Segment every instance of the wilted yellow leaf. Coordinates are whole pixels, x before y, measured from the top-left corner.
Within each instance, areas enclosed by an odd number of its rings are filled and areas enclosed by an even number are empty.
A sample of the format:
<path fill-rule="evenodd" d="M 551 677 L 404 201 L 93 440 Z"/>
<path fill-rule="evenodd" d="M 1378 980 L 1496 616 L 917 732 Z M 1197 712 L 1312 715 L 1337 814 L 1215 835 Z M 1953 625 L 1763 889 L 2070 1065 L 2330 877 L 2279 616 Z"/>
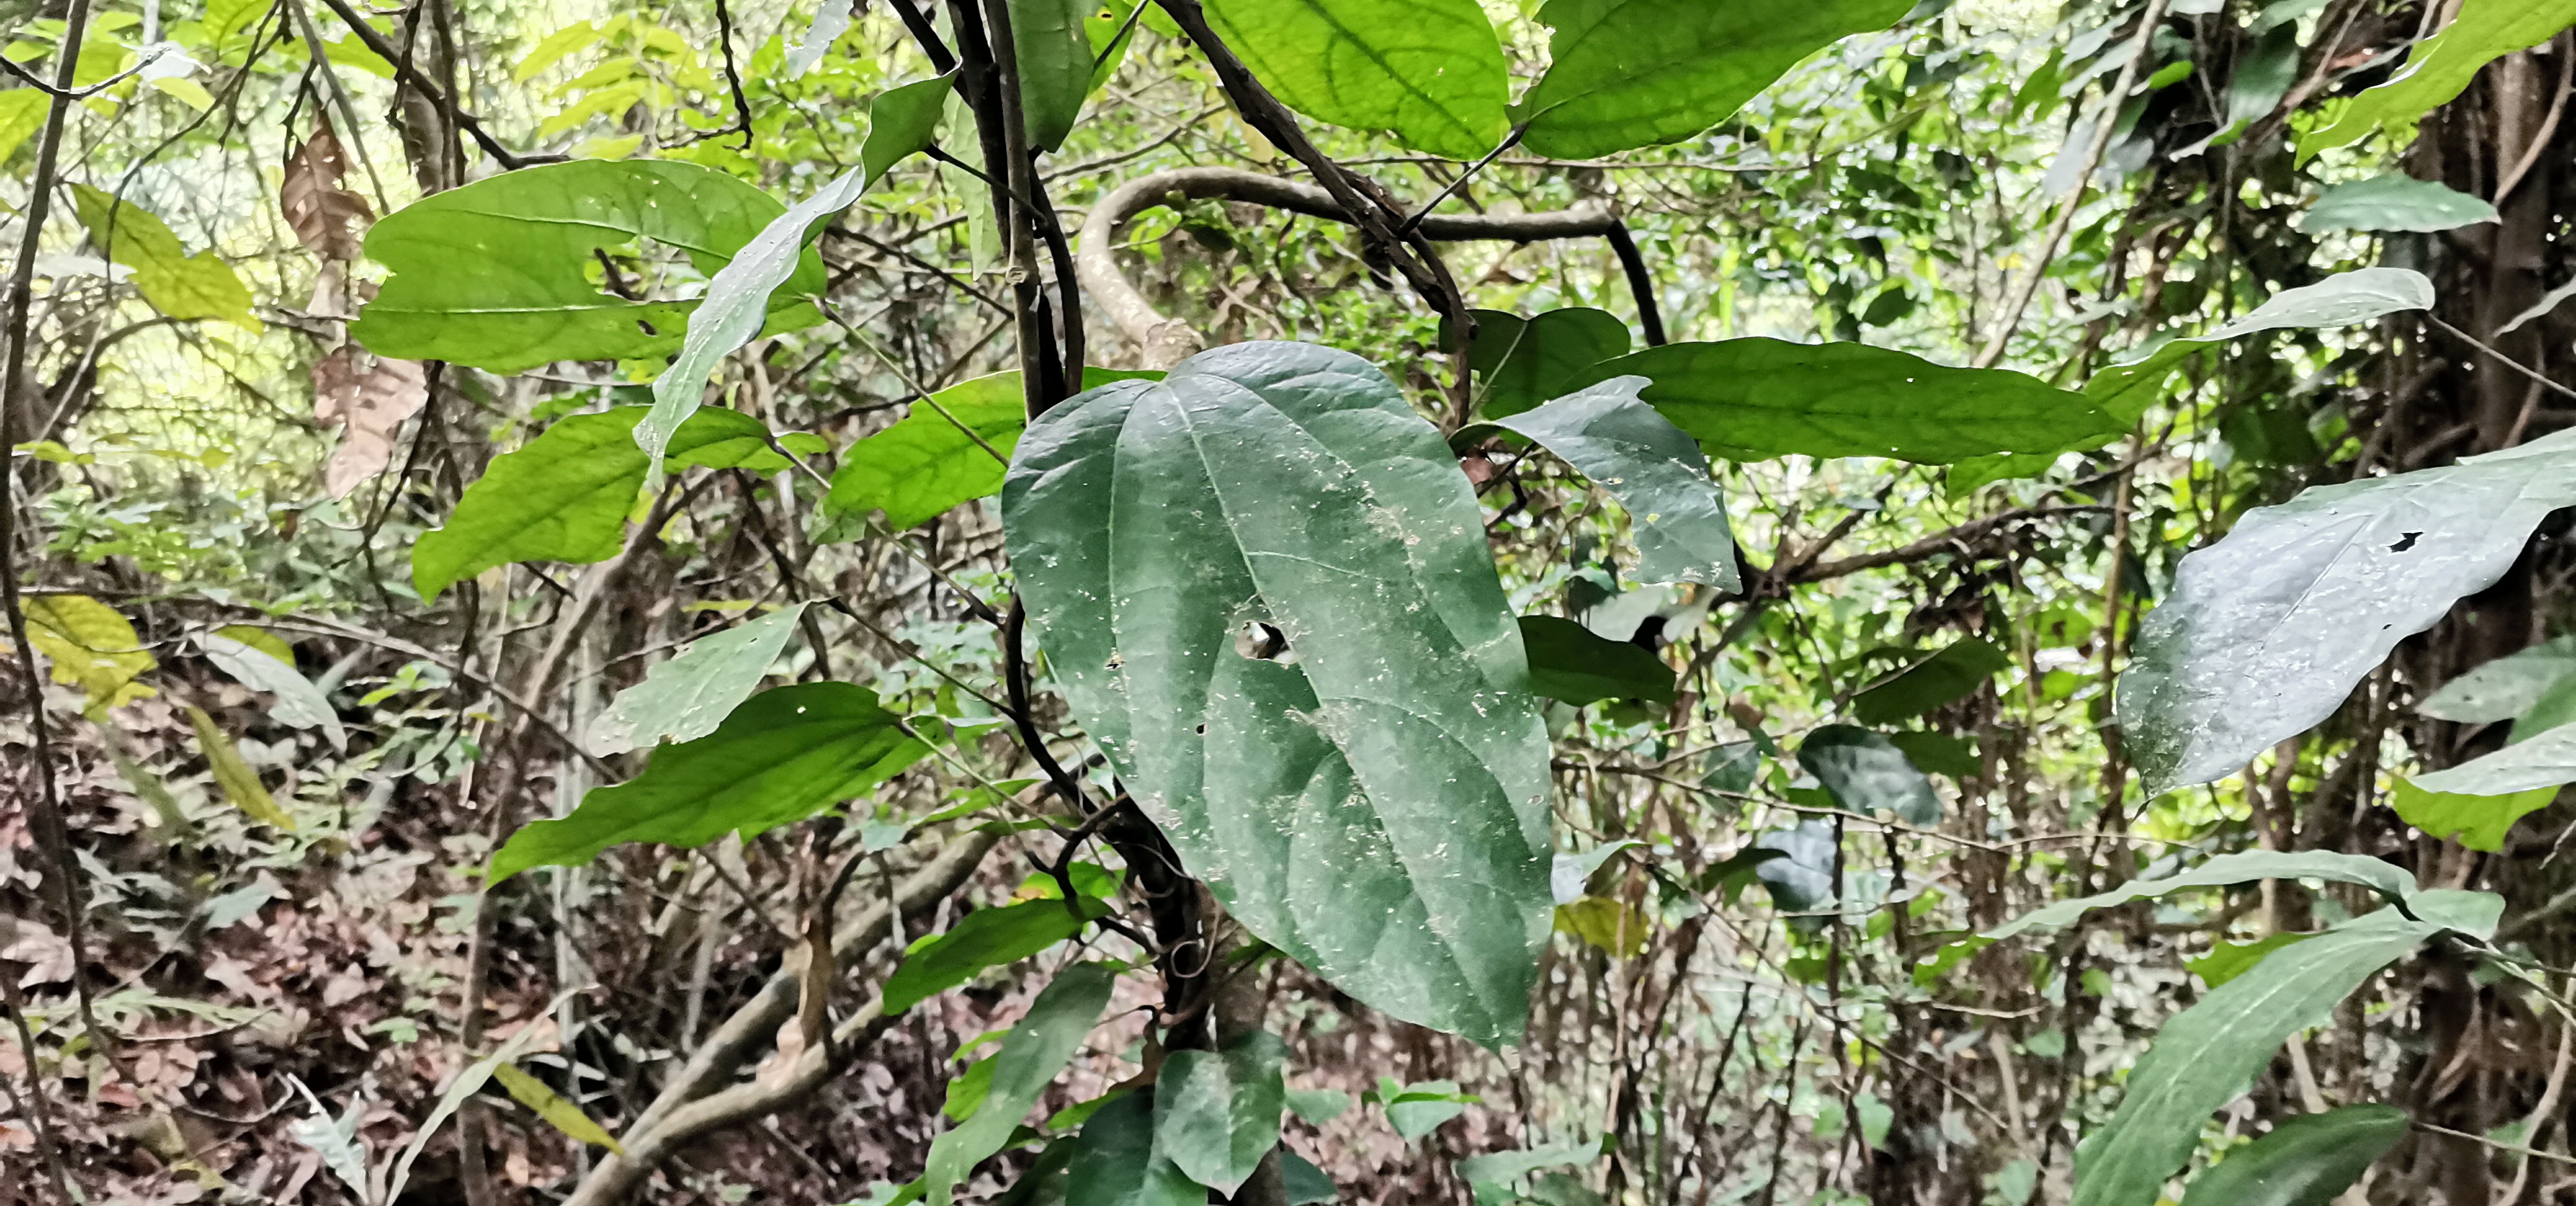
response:
<path fill-rule="evenodd" d="M 218 785 L 230 802 L 254 820 L 288 831 L 297 828 L 292 820 L 269 794 L 255 769 L 249 766 L 231 740 L 202 708 L 188 704 L 185 710 Z"/>
<path fill-rule="evenodd" d="M 50 661 L 55 682 L 82 687 L 88 697 L 86 712 L 95 719 L 111 708 L 157 693 L 134 680 L 157 667 L 156 659 L 143 648 L 131 624 L 111 607 L 85 595 L 43 595 L 24 598 L 20 607 L 29 625 L 29 641 Z"/>
<path fill-rule="evenodd" d="M 512 1064 L 502 1063 L 494 1066 L 493 1073 L 513 1098 L 536 1113 L 562 1133 L 580 1142 L 606 1148 L 620 1155 L 626 1154 L 619 1142 L 574 1103 L 558 1094 L 537 1078 Z"/>

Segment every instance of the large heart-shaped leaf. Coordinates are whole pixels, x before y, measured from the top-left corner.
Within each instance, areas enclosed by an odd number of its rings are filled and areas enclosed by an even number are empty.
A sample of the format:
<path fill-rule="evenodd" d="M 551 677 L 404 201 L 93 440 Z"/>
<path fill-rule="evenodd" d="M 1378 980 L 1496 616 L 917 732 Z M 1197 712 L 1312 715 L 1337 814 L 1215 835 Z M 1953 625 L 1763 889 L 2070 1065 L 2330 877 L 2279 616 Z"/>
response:
<path fill-rule="evenodd" d="M 2467 0 L 2444 30 L 2413 48 L 2403 73 L 2360 94 L 2343 107 L 2329 124 L 2302 137 L 2296 152 L 2302 162 L 2320 152 L 2356 143 L 2375 131 L 2386 131 L 2400 144 L 2411 140 L 2413 128 L 2424 114 L 2456 98 L 2487 64 L 2503 56 L 2538 45 L 2576 22 L 2576 0 Z"/>
<path fill-rule="evenodd" d="M 1386 131 L 1412 149 L 1456 159 L 1475 159 L 1495 147 L 1508 132 L 1508 74 L 1498 37 L 1478 0 L 1203 0 L 1208 22 L 1252 71 L 1285 105 L 1319 121 L 1347 128 Z"/>
<path fill-rule="evenodd" d="M 2228 1151 L 2221 1161 L 2189 1183 L 2184 1206 L 2327 1206 L 2410 1130 L 2411 1121 L 2404 1111 L 2386 1105 L 2362 1104 L 2282 1120 L 2260 1139 Z"/>
<path fill-rule="evenodd" d="M 2149 1051 L 2136 1062 L 2115 1116 L 2078 1148 L 2072 1206 L 2152 1206 L 2166 1181 L 2190 1161 L 2209 1116 L 2248 1089 L 2290 1035 L 2328 1021 L 2336 1004 L 2388 965 L 2444 931 L 2457 931 L 2481 938 L 2491 934 L 2504 902 L 2492 894 L 2438 890 L 2415 894 L 2407 903 L 2414 916 L 2395 908 L 2378 910 L 2281 949 L 2164 1024 Z"/>
<path fill-rule="evenodd" d="M 585 864 L 609 847 L 628 842 L 654 842 L 692 848 L 732 832 L 748 837 L 816 814 L 892 777 L 929 752 L 869 690 L 849 683 L 821 682 L 777 688 L 743 703 L 708 737 L 654 750 L 644 774 L 624 783 L 591 790 L 566 817 L 530 823 L 514 833 L 492 859 L 486 882 L 493 885 L 531 866 Z"/>
<path fill-rule="evenodd" d="M 1848 35 L 1887 28 L 1914 8 L 1913 0 L 1819 0 L 1791 6 L 1685 0 L 1549 0 L 1537 18 L 1551 29 L 1551 68 L 1519 105 L 1530 124 L 1524 142 L 1537 155 L 1580 159 L 1643 146 L 1680 141 L 1718 124 L 1808 56 Z"/>
<path fill-rule="evenodd" d="M 1942 464 L 2000 453 L 2052 453 L 2103 443 L 2129 428 L 2084 397 L 2013 371 L 1949 368 L 1897 351 L 1856 343 L 1797 344 L 1766 337 L 1669 345 L 1601 362 L 1575 378 L 1578 389 L 1629 374 L 1651 379 L 1641 396 L 1715 455 L 1744 462 L 1794 454 L 1822 457 L 1872 456 Z"/>
<path fill-rule="evenodd" d="M 2085 395 L 2124 425 L 2133 423 L 2158 401 L 2171 374 L 2200 352 L 2250 334 L 2272 330 L 2336 328 L 2374 320 L 2392 313 L 2430 308 L 2434 299 L 2432 283 L 2420 273 L 2399 268 L 2370 268 L 2336 275 L 2316 284 L 2283 291 L 2247 315 L 2198 336 L 2175 338 L 2133 362 L 2103 370 L 2085 384 Z"/>
<path fill-rule="evenodd" d="M 1494 425 L 1538 443 L 1580 471 L 1627 509 L 1640 559 L 1632 579 L 1649 584 L 1706 583 L 1730 593 L 1742 590 L 1724 500 L 1710 476 L 1706 458 L 1690 437 L 1639 397 L 1650 381 L 1634 376 L 1614 378 L 1521 413 L 1495 420 Z"/>
<path fill-rule="evenodd" d="M 1185 862 L 1252 933 L 1291 954 L 1348 993 L 1398 1017 L 1497 1044 L 1517 1039 L 1548 924 L 1548 743 L 1530 694 L 1522 640 L 1488 553 L 1476 500 L 1441 439 L 1376 368 L 1349 354 L 1298 343 L 1245 343 L 1200 353 L 1158 383 L 1124 382 L 1091 391 L 1052 410 L 1024 435 L 1002 495 L 1008 550 L 1053 673 L 1075 714 Z"/>
<path fill-rule="evenodd" d="M 2129 751 L 2152 793 L 2241 771 L 2261 751 L 2326 719 L 2401 640 L 2432 625 L 2460 598 L 2489 586 L 2512 564 L 2537 524 L 2553 510 L 2576 503 L 2576 430 L 2445 467 L 2309 490 L 2284 505 L 2249 511 L 2223 540 L 2184 558 L 2169 596 L 2142 624 L 2131 664 L 2118 685 L 2118 711 Z"/>
<path fill-rule="evenodd" d="M 1281 1070 L 1287 1047 L 1276 1035 L 1255 1030 L 1218 1051 L 1187 1050 L 1168 1053 L 1157 1078 L 1153 1100 L 1156 1155 L 1169 1160 L 1191 1179 L 1230 1196 L 1253 1174 L 1264 1155 L 1277 1146 L 1286 1094 Z"/>
<path fill-rule="evenodd" d="M 683 250 L 698 272 L 712 276 L 785 209 L 765 192 L 731 175 L 677 160 L 583 160 L 519 169 L 429 196 L 384 217 L 367 235 L 366 253 L 393 273 L 350 329 L 351 336 L 381 356 L 446 361 L 510 373 L 558 360 L 622 359 L 664 354 L 678 347 L 696 301 L 637 296 L 639 282 L 621 271 L 619 281 L 606 281 L 598 256 L 644 240 Z M 786 295 L 797 299 L 821 290 L 824 272 L 818 255 L 801 255 Z"/>

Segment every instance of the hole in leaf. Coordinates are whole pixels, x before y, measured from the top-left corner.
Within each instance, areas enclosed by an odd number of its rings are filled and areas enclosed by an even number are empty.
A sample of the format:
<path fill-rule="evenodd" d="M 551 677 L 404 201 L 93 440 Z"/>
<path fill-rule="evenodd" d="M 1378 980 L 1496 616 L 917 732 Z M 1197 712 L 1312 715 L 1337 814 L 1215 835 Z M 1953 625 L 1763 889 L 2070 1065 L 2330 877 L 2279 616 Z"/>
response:
<path fill-rule="evenodd" d="M 1233 644 L 1238 655 L 1251 660 L 1276 661 L 1286 665 L 1293 662 L 1289 641 L 1284 632 L 1276 626 L 1264 621 L 1246 621 L 1238 630 Z"/>
<path fill-rule="evenodd" d="M 2389 551 L 2393 553 L 2402 553 L 2411 550 L 2423 533 L 2419 531 L 2403 532 L 2400 539 L 2389 547 Z"/>

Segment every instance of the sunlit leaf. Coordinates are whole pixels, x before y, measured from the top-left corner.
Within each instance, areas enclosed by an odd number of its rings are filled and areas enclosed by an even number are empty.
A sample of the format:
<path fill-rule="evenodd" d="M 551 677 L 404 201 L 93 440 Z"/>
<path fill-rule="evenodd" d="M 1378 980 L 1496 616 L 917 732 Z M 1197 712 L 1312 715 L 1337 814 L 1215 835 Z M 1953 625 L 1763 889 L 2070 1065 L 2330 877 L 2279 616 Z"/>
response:
<path fill-rule="evenodd" d="M 969 380 L 936 392 L 928 401 L 916 402 L 905 418 L 851 446 L 842 457 L 825 507 L 836 515 L 861 516 L 881 509 L 888 527 L 900 530 L 917 526 L 965 502 L 995 494 L 1001 489 L 1007 464 L 1025 428 L 1025 401 L 1019 372 L 1011 371 Z M 1159 380 L 1161 373 L 1094 369 L 1085 370 L 1086 389 L 1120 380 Z"/>
<path fill-rule="evenodd" d="M 248 765 L 231 739 L 202 708 L 189 703 L 183 709 L 208 762 L 211 775 L 227 800 L 252 819 L 282 830 L 296 830 L 295 822 L 274 800 L 255 769 Z"/>
<path fill-rule="evenodd" d="M 1315 120 L 1352 129 L 1385 131 L 1409 148 L 1454 159 L 1474 159 L 1495 147 L 1507 133 L 1508 76 L 1501 45 L 1488 17 L 1476 0 L 1204 0 L 1208 22 L 1261 81 L 1286 105 Z"/>
<path fill-rule="evenodd" d="M 1626 901 L 1588 896 L 1557 907 L 1555 913 L 1555 929 L 1573 935 L 1592 947 L 1622 958 L 1634 958 L 1643 953 L 1650 939 L 1649 924 L 1644 914 Z"/>
<path fill-rule="evenodd" d="M 2431 38 L 2414 46 L 2400 74 L 2359 94 L 2335 114 L 2332 122 L 2301 137 L 2296 154 L 2301 162 L 2321 152 L 2355 143 L 2375 132 L 2386 132 L 2397 145 L 2412 141 L 2414 127 L 2423 115 L 2459 96 L 2485 65 L 2503 56 L 2538 45 L 2576 22 L 2576 0 L 2465 0 L 2449 24 Z"/>
<path fill-rule="evenodd" d="M 602 1147 L 623 1156 L 624 1150 L 617 1140 L 573 1102 L 560 1095 L 537 1078 L 511 1063 L 500 1063 L 492 1068 L 492 1077 L 500 1081 L 511 1097 L 534 1112 L 558 1131 L 580 1143 Z"/>
<path fill-rule="evenodd" d="M 2551 805 L 2559 792 L 2557 784 L 2500 794 L 2473 794 L 2427 790 L 2416 780 L 2398 779 L 2389 805 L 2410 825 L 2438 839 L 2452 840 L 2469 849 L 2493 852 L 2501 850 L 2513 825 L 2523 816 Z M 2576 767 L 2570 767 L 2571 778 L 2576 778 Z"/>
<path fill-rule="evenodd" d="M 786 53 L 783 60 L 786 78 L 799 79 L 816 64 L 851 26 L 858 0 L 819 0 L 813 22 Z"/>
<path fill-rule="evenodd" d="M 2207 955 L 2184 960 L 2186 968 L 2202 979 L 2205 986 L 2215 989 L 2251 969 L 2274 951 L 2307 938 L 2308 934 L 2291 932 L 2273 934 L 2255 942 L 2239 943 L 2219 941 Z"/>
<path fill-rule="evenodd" d="M 258 333 L 266 328 L 250 311 L 251 295 L 231 268 L 211 251 L 190 254 L 166 224 L 131 200 L 122 200 L 89 184 L 72 183 L 76 214 L 94 241 L 106 249 L 107 259 L 134 270 L 131 279 L 144 298 L 164 314 L 175 319 L 220 319 Z"/>
<path fill-rule="evenodd" d="M 48 98 L 43 91 L 30 87 L 14 87 L 0 91 L 0 161 L 5 161 L 20 145 L 40 131 L 49 108 Z"/>
<path fill-rule="evenodd" d="M 86 697 L 85 710 L 94 718 L 103 717 L 108 709 L 157 694 L 136 680 L 157 667 L 156 658 L 144 647 L 131 624 L 113 608 L 87 595 L 22 595 L 20 605 L 30 643 L 49 661 L 54 682 L 81 687 Z"/>
<path fill-rule="evenodd" d="M 246 687 L 271 694 L 277 700 L 271 714 L 281 724 L 321 731 L 335 749 L 345 749 L 346 735 L 340 718 L 321 690 L 296 669 L 291 648 L 280 657 L 277 650 L 251 643 L 253 633 L 284 649 L 283 643 L 260 631 L 232 626 L 204 635 L 198 640 L 210 661 Z"/>

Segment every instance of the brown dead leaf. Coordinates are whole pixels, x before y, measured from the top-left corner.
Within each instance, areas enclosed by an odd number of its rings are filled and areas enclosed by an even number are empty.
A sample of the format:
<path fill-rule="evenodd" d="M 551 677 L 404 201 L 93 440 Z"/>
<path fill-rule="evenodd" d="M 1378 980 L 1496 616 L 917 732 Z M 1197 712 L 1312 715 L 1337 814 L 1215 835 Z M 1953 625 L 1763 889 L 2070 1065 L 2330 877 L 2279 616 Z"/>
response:
<path fill-rule="evenodd" d="M 29 964 L 30 968 L 20 980 L 21 987 L 72 980 L 74 966 L 70 943 L 41 923 L 31 919 L 15 918 L 15 936 L 6 946 L 0 946 L 0 961 L 11 961 Z"/>
<path fill-rule="evenodd" d="M 343 187 L 347 166 L 346 154 L 327 121 L 318 122 L 315 133 L 287 160 L 280 187 L 280 200 L 285 219 L 302 244 L 326 261 L 348 262 L 359 256 L 363 234 L 375 218 L 364 197 Z"/>
<path fill-rule="evenodd" d="M 420 362 L 377 358 L 349 344 L 325 354 L 312 368 L 317 420 L 342 427 L 342 439 L 325 466 L 325 487 L 333 498 L 344 498 L 360 484 L 384 471 L 390 465 L 396 435 L 403 423 L 422 409 L 428 399 L 425 372 Z"/>

